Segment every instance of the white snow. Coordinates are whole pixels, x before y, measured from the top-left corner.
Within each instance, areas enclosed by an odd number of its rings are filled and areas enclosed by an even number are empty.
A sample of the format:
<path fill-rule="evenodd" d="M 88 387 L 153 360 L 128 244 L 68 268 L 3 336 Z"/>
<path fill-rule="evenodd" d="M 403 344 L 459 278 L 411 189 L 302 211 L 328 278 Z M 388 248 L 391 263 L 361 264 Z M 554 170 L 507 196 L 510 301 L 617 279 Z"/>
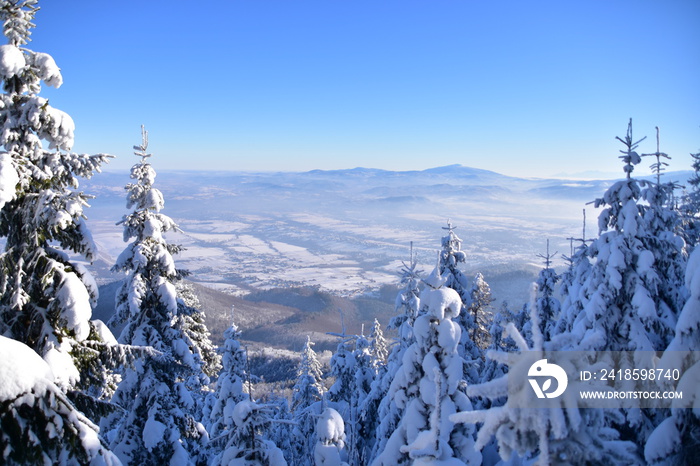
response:
<path fill-rule="evenodd" d="M 90 305 L 91 300 L 85 285 L 77 275 L 69 272 L 64 274 L 63 280 L 59 288 L 56 293 L 56 298 L 61 304 L 61 317 L 66 321 L 68 328 L 74 330 L 75 334 L 77 340 L 81 341 L 87 338 L 90 332 L 89 321 L 92 315 L 92 309 Z"/>
<path fill-rule="evenodd" d="M 0 46 L 0 75 L 4 81 L 5 80 L 19 74 L 23 70 L 26 65 L 25 56 L 18 47 L 8 44 Z"/>
<path fill-rule="evenodd" d="M 37 394 L 42 393 L 50 383 L 54 382 L 54 375 L 48 364 L 32 349 L 22 343 L 0 335 L 0 401 L 12 400 L 23 394 L 33 391 Z"/>
<path fill-rule="evenodd" d="M 14 198 L 16 190 L 16 186 L 19 181 L 19 177 L 12 163 L 11 155 L 4 153 L 0 153 L 0 209 L 8 202 Z"/>
<path fill-rule="evenodd" d="M 63 79 L 59 68 L 52 57 L 45 53 L 40 53 L 34 52 L 34 64 L 38 69 L 38 77 L 44 81 L 48 85 L 55 88 L 59 88 L 63 84 Z"/>

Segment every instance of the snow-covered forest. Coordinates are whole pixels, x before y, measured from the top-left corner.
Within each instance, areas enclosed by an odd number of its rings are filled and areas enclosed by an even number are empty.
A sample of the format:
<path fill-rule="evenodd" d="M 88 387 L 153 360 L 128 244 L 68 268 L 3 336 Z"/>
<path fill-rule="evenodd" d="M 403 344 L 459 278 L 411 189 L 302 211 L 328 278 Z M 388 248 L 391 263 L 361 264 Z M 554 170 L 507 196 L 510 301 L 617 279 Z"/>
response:
<path fill-rule="evenodd" d="M 142 126 L 129 179 L 124 179 L 126 208 L 114 213 L 126 244 L 111 269 L 123 275 L 109 323 L 92 319 L 99 289 L 88 264 L 98 254 L 87 221 L 89 195 L 80 189 L 81 181 L 98 176 L 111 155 L 72 153 L 75 128 L 71 117 L 40 96 L 42 85 L 61 87 L 63 75 L 51 55 L 28 49 L 38 0 L 1 0 L 0 11 L 6 44 L 0 46 L 0 78 L 4 86 L 0 104 L 0 232 L 5 244 L 0 259 L 0 464 L 212 465 L 341 465 L 700 464 L 700 365 L 694 357 L 679 359 L 677 355 L 700 351 L 700 231 L 700 153 L 691 154 L 693 175 L 684 187 L 664 180 L 667 159 L 658 130 L 646 154 L 630 120 L 619 139 L 620 179 L 591 201 L 600 211 L 596 227 L 570 239 L 572 248 L 562 271 L 552 267 L 553 251 L 541 255 L 542 268 L 531 289 L 529 302 L 497 306 L 484 275 L 464 272 L 466 254 L 455 226 L 448 222 L 430 273 L 420 273 L 415 255 L 405 258 L 396 280 L 399 288 L 387 338 L 378 320 L 367 322 L 367 334 L 334 333 L 338 343 L 327 369 L 320 361 L 311 338 L 306 338 L 289 394 L 260 389 L 233 312 L 221 345 L 215 346 L 206 324 L 206 313 L 177 261 L 182 247 L 167 240 L 180 227 L 163 211 L 166 201 L 155 180 L 158 155 L 149 153 L 148 131 Z M 656 351 L 660 365 L 679 369 L 683 403 L 664 408 L 586 408 L 567 398 L 554 408 L 522 408 L 509 403 L 509 385 L 527 382 L 508 378 L 522 373 L 522 367 L 509 367 L 512 354 L 530 354 L 536 361 L 546 351 Z M 635 178 L 635 167 L 648 160 L 657 176 L 651 181 Z"/>

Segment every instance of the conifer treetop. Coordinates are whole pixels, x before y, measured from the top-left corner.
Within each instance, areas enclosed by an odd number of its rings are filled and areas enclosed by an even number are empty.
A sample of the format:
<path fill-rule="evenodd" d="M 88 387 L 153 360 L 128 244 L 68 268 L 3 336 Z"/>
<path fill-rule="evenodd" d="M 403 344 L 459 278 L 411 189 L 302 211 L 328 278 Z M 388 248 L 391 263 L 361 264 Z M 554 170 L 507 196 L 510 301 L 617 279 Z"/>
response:
<path fill-rule="evenodd" d="M 628 179 L 631 178 L 631 174 L 634 169 L 634 165 L 641 163 L 641 157 L 636 151 L 638 146 L 646 137 L 634 142 L 632 131 L 632 119 L 630 118 L 626 135 L 624 140 L 618 136 L 615 138 L 625 144 L 627 150 L 619 150 L 623 155 L 618 157 L 625 163 L 624 170 Z"/>
<path fill-rule="evenodd" d="M 36 25 L 32 22 L 36 13 L 40 8 L 36 5 L 39 0 L 4 0 L 0 7 L 0 14 L 3 20 L 3 33 L 9 40 L 11 44 L 17 47 L 26 44 L 30 41 L 31 29 Z"/>

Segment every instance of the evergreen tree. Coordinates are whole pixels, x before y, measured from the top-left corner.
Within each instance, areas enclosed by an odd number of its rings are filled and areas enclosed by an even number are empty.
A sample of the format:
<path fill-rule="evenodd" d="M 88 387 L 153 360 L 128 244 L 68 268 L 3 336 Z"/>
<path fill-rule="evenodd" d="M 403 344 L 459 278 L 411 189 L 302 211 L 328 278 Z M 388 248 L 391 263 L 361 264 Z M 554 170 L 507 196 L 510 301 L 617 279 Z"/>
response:
<path fill-rule="evenodd" d="M 543 349 L 558 351 L 562 349 L 543 340 L 539 325 L 532 326 L 534 344 L 530 346 L 512 322 L 506 325 L 507 332 L 520 349 L 521 357 L 513 360 L 507 352 L 491 351 L 487 356 L 504 364 L 512 364 L 502 377 L 469 387 L 467 392 L 470 397 L 475 396 L 490 400 L 492 404 L 488 409 L 456 413 L 449 418 L 454 422 L 470 425 L 481 424 L 474 447 L 482 450 L 495 439 L 501 459 L 507 464 L 561 464 L 578 465 L 601 464 L 639 464 L 634 444 L 620 440 L 617 432 L 606 425 L 611 419 L 618 422 L 623 420 L 620 411 L 605 412 L 599 409 L 583 409 L 564 397 L 556 399 L 557 406 L 539 408 L 523 405 L 522 400 L 527 400 L 531 387 L 522 381 L 532 364 L 543 357 Z M 533 292 L 531 301 L 532 321 L 538 323 L 535 302 L 536 296 Z M 509 382 L 509 378 L 515 374 L 516 382 Z M 509 390 L 509 387 L 520 387 L 516 390 Z"/>
<path fill-rule="evenodd" d="M 72 405 L 60 387 L 56 385 L 54 374 L 46 362 L 27 346 L 15 340 L 0 336 L 0 431 L 0 463 L 6 465 L 48 464 L 57 465 L 91 464 L 96 465 L 120 465 L 119 460 L 103 446 L 98 436 L 97 427 Z"/>
<path fill-rule="evenodd" d="M 620 368 L 640 367 L 653 362 L 637 360 L 647 354 L 642 351 L 663 351 L 672 338 L 677 319 L 678 299 L 665 291 L 666 285 L 676 282 L 675 276 L 685 258 L 676 246 L 683 246 L 671 229 L 667 230 L 658 219 L 665 217 L 662 206 L 650 195 L 649 186 L 632 178 L 633 167 L 642 160 L 636 150 L 640 141 L 635 141 L 632 136 L 632 124 L 631 119 L 625 138 L 616 138 L 626 146 L 621 152 L 627 178 L 613 184 L 594 205 L 604 207 L 598 219 L 600 236 L 584 249 L 590 267 L 583 259 L 573 280 L 575 296 L 566 303 L 575 308 L 563 310 L 567 325 L 572 330 L 554 339 L 565 348 L 589 351 L 621 351 L 620 360 L 614 362 Z M 630 409 L 623 411 L 627 420 L 611 425 L 621 432 L 622 438 L 634 440 L 641 451 L 648 435 L 659 422 L 660 412 L 653 410 Z M 641 202 L 646 195 L 647 203 Z"/>
<path fill-rule="evenodd" d="M 372 464 L 376 466 L 440 462 L 447 464 L 481 464 L 481 455 L 474 450 L 471 426 L 455 425 L 448 418 L 454 412 L 471 410 L 471 403 L 465 394 L 458 388 L 462 381 L 462 360 L 458 353 L 461 329 L 455 321 L 464 306 L 455 290 L 446 287 L 437 267 L 425 282 L 427 287 L 421 294 L 422 312 L 414 323 L 415 342 L 404 353 L 402 363 L 391 385 L 388 395 L 396 400 L 396 405 L 404 411 L 400 421 L 390 436 L 385 447 Z"/>
<path fill-rule="evenodd" d="M 379 322 L 375 317 L 370 335 L 370 341 L 371 367 L 378 372 L 386 365 L 389 352 L 386 339 L 385 338 Z"/>
<path fill-rule="evenodd" d="M 247 356 L 239 341 L 241 334 L 233 321 L 230 326 L 224 333 L 225 340 L 222 349 L 222 357 L 223 369 L 218 378 L 215 392 L 210 395 L 211 409 L 208 414 L 208 431 L 213 441 L 219 438 L 230 438 L 234 427 L 233 411 L 236 405 L 242 401 L 249 399 L 248 387 L 245 382 L 249 376 L 246 372 L 247 362 Z"/>
<path fill-rule="evenodd" d="M 671 159 L 668 155 L 660 151 L 659 128 L 656 126 L 656 152 L 642 155 L 656 158 L 656 162 L 651 167 L 656 176 L 656 183 L 646 182 L 642 191 L 642 199 L 649 203 L 643 218 L 645 235 L 639 236 L 644 247 L 652 252 L 654 257 L 654 266 L 657 276 L 656 282 L 649 285 L 656 287 L 652 296 L 655 302 L 659 318 L 673 323 L 680 312 L 687 297 L 683 279 L 685 270 L 686 259 L 685 242 L 679 234 L 681 227 L 681 217 L 673 202 L 674 190 L 679 187 L 674 183 L 662 183 L 662 171 L 667 164 L 660 159 Z M 672 331 L 664 337 L 666 344 L 671 340 Z"/>
<path fill-rule="evenodd" d="M 457 322 L 461 328 L 461 339 L 459 347 L 460 355 L 465 359 L 464 370 L 464 377 L 468 384 L 478 382 L 479 367 L 483 358 L 482 352 L 471 337 L 477 324 L 474 320 L 474 316 L 469 310 L 471 306 L 471 282 L 459 268 L 459 264 L 466 263 L 466 255 L 461 249 L 462 240 L 456 235 L 454 226 L 448 221 L 447 227 L 442 227 L 449 233 L 442 238 L 442 248 L 438 256 L 438 267 L 440 275 L 444 278 L 447 287 L 453 289 L 460 297 L 463 307 L 458 315 Z"/>
<path fill-rule="evenodd" d="M 700 460 L 700 416 L 697 409 L 689 409 L 698 405 L 698 397 L 697 382 L 700 377 L 700 363 L 696 355 L 700 352 L 700 249 L 696 248 L 691 255 L 687 263 L 685 283 L 691 294 L 684 306 L 677 322 L 673 339 L 664 353 L 658 366 L 663 370 L 679 369 L 683 374 L 676 387 L 668 387 L 684 393 L 684 399 L 675 400 L 669 416 L 659 423 L 649 437 L 644 447 L 644 457 L 649 464 L 697 464 Z"/>
<path fill-rule="evenodd" d="M 0 46 L 0 77 L 4 92 L 0 96 L 0 191 L 0 236 L 4 237 L 4 251 L 0 256 L 0 333 L 24 343 L 33 349 L 49 363 L 57 377 L 56 383 L 65 390 L 90 390 L 91 383 L 106 384 L 109 374 L 105 364 L 120 352 L 109 349 L 99 336 L 106 331 L 97 327 L 90 320 L 97 297 L 97 286 L 86 268 L 70 259 L 68 255 L 79 255 L 90 261 L 95 257 L 96 248 L 86 223 L 84 212 L 89 196 L 77 190 L 80 178 L 90 178 L 110 156 L 102 154 L 87 155 L 70 152 L 74 142 L 74 124 L 69 115 L 49 105 L 48 100 L 38 96 L 42 83 L 58 88 L 62 83 L 61 72 L 50 55 L 33 51 L 24 47 L 30 40 L 33 19 L 38 9 L 36 0 L 3 0 L 0 5 L 3 33 L 10 43 Z M 93 393 L 102 396 L 102 387 L 93 387 Z"/>
<path fill-rule="evenodd" d="M 196 357 L 192 341 L 183 327 L 180 312 L 184 306 L 178 304 L 176 284 L 185 274 L 176 268 L 172 255 L 182 250 L 179 246 L 168 244 L 162 233 L 178 228 L 172 220 L 160 212 L 164 205 L 163 195 L 153 185 L 156 174 L 148 160 L 148 134 L 142 126 L 142 144 L 134 148 L 141 161 L 132 167 L 131 178 L 136 181 L 127 185 L 127 207 L 135 209 L 122 219 L 125 241 L 133 240 L 119 257 L 113 270 L 126 272 L 126 277 L 116 296 L 115 321 L 127 322 L 120 336 L 121 343 L 153 347 L 161 355 L 138 360 L 126 373 L 112 401 L 129 411 L 121 422 L 113 416 L 102 424 L 109 430 L 114 429 L 111 447 L 123 462 L 135 464 L 161 464 L 165 462 L 188 464 L 196 461 L 207 432 L 194 418 L 195 402 L 185 382 L 202 371 L 202 360 Z"/>
<path fill-rule="evenodd" d="M 487 348 L 489 342 L 489 328 L 493 319 L 493 314 L 491 308 L 491 304 L 493 300 L 490 287 L 480 272 L 475 275 L 472 283 L 468 311 L 471 315 L 472 327 L 470 331 L 470 339 L 481 349 Z"/>
<path fill-rule="evenodd" d="M 630 176 L 635 166 L 641 160 L 636 151 L 639 142 L 632 139 L 632 125 L 630 120 L 626 138 L 618 138 L 625 146 L 621 158 L 625 164 L 624 168 L 627 178 L 612 185 L 601 198 L 595 201 L 596 207 L 605 206 L 598 219 L 601 235 L 587 247 L 587 255 L 593 263 L 590 268 L 582 268 L 574 280 L 584 288 L 580 294 L 584 295 L 583 309 L 574 319 L 571 332 L 582 349 L 604 351 L 664 350 L 675 325 L 675 316 L 666 312 L 667 304 L 661 309 L 657 304 L 661 298 L 658 292 L 659 272 L 655 264 L 654 252 L 647 248 L 643 239 L 648 237 L 644 215 L 648 207 L 639 203 L 642 193 L 640 183 Z"/>
<path fill-rule="evenodd" d="M 294 457 L 292 463 L 299 466 L 308 466 L 312 464 L 309 455 L 312 450 L 315 424 L 314 412 L 323 397 L 324 389 L 321 384 L 322 374 L 322 368 L 312 347 L 313 343 L 307 335 L 307 340 L 303 349 L 300 364 L 297 371 L 297 380 L 293 388 L 292 401 L 292 410 L 296 424 L 293 431 L 293 436 L 295 443 L 292 447 L 294 451 Z"/>
<path fill-rule="evenodd" d="M 683 203 L 681 206 L 682 224 L 681 233 L 685 240 L 689 251 L 695 248 L 700 241 L 700 151 L 695 153 L 691 153 L 693 173 L 688 182 L 692 189 L 683 198 Z"/>
<path fill-rule="evenodd" d="M 395 302 L 396 315 L 391 319 L 388 328 L 397 330 L 398 337 L 389 354 L 385 370 L 375 378 L 370 391 L 361 409 L 361 420 L 365 434 L 371 443 L 371 451 L 370 458 L 376 458 L 384 449 L 390 434 L 395 430 L 402 415 L 403 410 L 398 407 L 395 400 L 388 394 L 390 386 L 400 366 L 404 352 L 414 343 L 413 325 L 419 313 L 420 305 L 419 273 L 416 269 L 417 263 L 411 242 L 410 259 L 408 263 L 403 262 L 400 272 L 400 284 L 404 287 L 398 292 Z"/>
<path fill-rule="evenodd" d="M 556 253 L 550 254 L 549 249 L 549 240 L 547 240 L 547 254 L 538 256 L 544 259 L 545 266 L 540 272 L 536 282 L 538 289 L 538 296 L 536 306 L 540 330 L 545 341 L 550 340 L 556 328 L 556 319 L 560 318 L 561 305 L 558 299 L 554 298 L 554 291 L 556 284 L 560 278 L 554 269 L 550 268 L 552 259 Z"/>
<path fill-rule="evenodd" d="M 286 466 L 287 462 L 284 458 L 281 451 L 273 442 L 266 438 L 266 433 L 270 425 L 273 407 L 265 405 L 259 405 L 251 401 L 243 400 L 236 404 L 231 414 L 234 422 L 235 427 L 232 431 L 232 435 L 223 453 L 214 458 L 212 466 Z"/>
<path fill-rule="evenodd" d="M 314 458 L 316 466 L 347 466 L 348 454 L 345 443 L 346 438 L 343 418 L 334 408 L 325 408 L 318 419 L 315 432 L 317 440 L 314 450 Z M 365 464 L 363 463 L 354 461 L 349 464 Z"/>

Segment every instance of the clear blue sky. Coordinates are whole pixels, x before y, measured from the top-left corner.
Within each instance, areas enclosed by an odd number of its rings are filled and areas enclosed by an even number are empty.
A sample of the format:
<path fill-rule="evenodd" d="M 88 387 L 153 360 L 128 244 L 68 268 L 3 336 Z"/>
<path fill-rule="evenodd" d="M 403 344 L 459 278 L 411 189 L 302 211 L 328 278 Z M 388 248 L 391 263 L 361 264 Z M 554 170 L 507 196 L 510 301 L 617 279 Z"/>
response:
<path fill-rule="evenodd" d="M 456 163 L 520 176 L 544 176 L 593 170 L 621 172 L 615 136 L 624 134 L 629 117 L 634 118 L 635 136 L 649 136 L 641 148 L 645 153 L 655 151 L 654 126 L 661 126 L 662 150 L 673 156 L 672 169 L 689 169 L 690 153 L 700 150 L 700 3 L 696 0 L 479 1 L 469 0 L 302 0 L 118 1 L 41 1 L 30 49 L 51 54 L 63 71 L 64 86 L 41 91 L 54 106 L 69 113 L 76 122 L 76 152 L 117 154 L 110 169 L 128 168 L 136 161 L 131 147 L 140 141 L 140 124 L 147 125 L 156 169 L 291 170 L 350 168 L 358 166 L 391 169 L 420 169 Z"/>

